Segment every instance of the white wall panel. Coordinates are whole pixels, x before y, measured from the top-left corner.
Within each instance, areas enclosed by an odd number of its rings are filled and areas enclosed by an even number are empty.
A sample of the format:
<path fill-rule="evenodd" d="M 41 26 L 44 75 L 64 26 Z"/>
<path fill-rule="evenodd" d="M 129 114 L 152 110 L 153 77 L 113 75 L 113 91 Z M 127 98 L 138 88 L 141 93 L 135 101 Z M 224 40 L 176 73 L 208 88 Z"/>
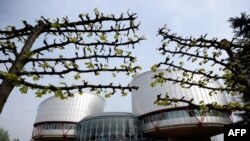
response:
<path fill-rule="evenodd" d="M 39 105 L 37 115 L 34 126 L 33 136 L 34 138 L 38 138 L 42 137 L 44 138 L 57 137 L 63 137 L 63 134 L 67 133 L 66 136 L 69 137 L 74 137 L 75 132 L 74 131 L 74 125 L 85 117 L 92 114 L 95 114 L 104 112 L 105 102 L 104 98 L 98 95 L 85 93 L 81 95 L 75 94 L 74 97 L 70 97 L 66 99 L 62 100 L 54 96 L 49 98 L 45 100 Z M 72 124 L 69 126 L 73 128 L 68 129 L 64 129 L 67 124 Z M 55 129 L 56 124 L 57 125 L 57 129 Z"/>
<path fill-rule="evenodd" d="M 99 113 L 104 111 L 105 101 L 103 98 L 97 95 L 85 93 L 86 94 L 80 95 L 77 94 L 73 96 L 75 97 L 70 97 L 67 99 L 62 100 L 54 96 L 49 98 L 45 100 L 39 105 L 38 110 L 37 116 L 35 122 L 36 123 L 40 122 L 53 121 L 64 121 L 77 122 L 81 120 L 84 117 L 91 114 Z"/>
<path fill-rule="evenodd" d="M 134 86 L 138 86 L 140 88 L 137 90 L 133 90 L 132 93 L 132 109 L 133 113 L 140 115 L 141 115 L 155 111 L 162 110 L 160 109 L 177 108 L 173 105 L 165 106 L 166 107 L 161 106 L 157 106 L 154 102 L 157 98 L 157 94 L 162 94 L 163 98 L 167 92 L 170 98 L 173 97 L 180 98 L 184 96 L 186 98 L 185 99 L 189 100 L 193 98 L 195 103 L 198 104 L 202 99 L 205 103 L 209 103 L 216 102 L 222 105 L 227 104 L 227 99 L 224 93 L 219 93 L 216 95 L 210 96 L 208 95 L 209 91 L 209 90 L 201 88 L 194 86 L 190 88 L 183 88 L 178 84 L 174 84 L 171 82 L 167 82 L 162 85 L 158 84 L 154 87 L 151 87 L 151 82 L 153 82 L 153 77 L 155 73 L 154 73 L 150 71 L 148 72 L 143 73 L 133 80 L 131 84 Z M 165 76 L 173 78 L 182 77 L 182 74 L 181 74 L 177 72 L 173 72 L 169 73 L 163 70 L 158 71 L 160 72 L 161 71 L 165 72 Z M 187 105 L 183 103 L 178 103 L 176 107 L 181 107 Z M 213 84 L 208 84 L 211 85 L 218 86 L 219 88 L 219 83 L 215 82 L 211 83 Z M 198 75 L 194 78 L 199 81 L 199 79 Z"/>

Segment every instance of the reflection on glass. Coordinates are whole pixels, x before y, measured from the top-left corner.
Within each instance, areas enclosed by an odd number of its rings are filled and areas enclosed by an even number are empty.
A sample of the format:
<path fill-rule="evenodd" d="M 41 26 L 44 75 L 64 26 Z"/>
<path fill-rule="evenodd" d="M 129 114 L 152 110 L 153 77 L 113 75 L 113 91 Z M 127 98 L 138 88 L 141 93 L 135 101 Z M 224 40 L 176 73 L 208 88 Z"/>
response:
<path fill-rule="evenodd" d="M 188 110 L 181 110 L 171 111 L 167 111 L 165 112 L 152 114 L 142 118 L 142 122 L 145 124 L 157 121 L 170 119 L 179 118 L 188 117 L 201 116 L 201 112 L 199 110 L 195 109 L 190 109 Z M 213 110 L 211 110 L 206 113 L 206 116 L 212 116 L 228 118 L 228 116 L 231 114 L 224 112 L 217 111 Z"/>
<path fill-rule="evenodd" d="M 101 117 L 99 118 L 95 118 L 80 122 L 81 123 L 77 126 L 81 125 L 81 126 L 87 130 L 80 130 L 80 133 L 77 133 L 77 140 L 81 139 L 81 141 L 98 140 L 124 140 L 128 139 L 132 141 L 137 140 L 141 138 L 140 128 L 136 126 L 140 125 L 137 118 L 133 117 Z M 84 125 L 88 125 L 87 126 L 83 127 Z"/>

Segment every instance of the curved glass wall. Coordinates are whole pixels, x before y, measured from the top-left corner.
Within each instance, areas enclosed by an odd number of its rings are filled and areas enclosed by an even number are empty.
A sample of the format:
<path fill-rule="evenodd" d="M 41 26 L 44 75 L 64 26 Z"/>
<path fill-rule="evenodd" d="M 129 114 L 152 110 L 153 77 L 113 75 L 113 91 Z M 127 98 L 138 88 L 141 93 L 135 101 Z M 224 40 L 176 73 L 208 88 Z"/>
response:
<path fill-rule="evenodd" d="M 75 128 L 77 123 L 71 122 L 43 122 L 41 123 L 37 123 L 34 128 L 33 131 L 32 137 L 37 140 L 44 140 L 48 141 L 51 140 L 56 141 L 55 138 L 61 138 L 61 141 L 63 137 L 67 137 L 67 140 L 74 140 L 75 134 Z"/>
<path fill-rule="evenodd" d="M 46 123 L 40 124 L 36 126 L 36 129 L 45 130 L 51 130 L 66 129 L 74 129 L 76 124 L 77 123 L 71 123 L 57 122 L 52 122 L 50 123 Z"/>
<path fill-rule="evenodd" d="M 142 139 L 141 138 L 141 132 L 140 125 L 139 121 L 137 117 L 122 116 L 116 115 L 117 116 L 112 115 L 110 116 L 106 116 L 96 117 L 84 119 L 80 122 L 78 123 L 77 128 L 77 141 L 85 141 L 100 140 L 104 141 L 121 140 L 127 141 L 128 140 L 134 141 Z"/>
<path fill-rule="evenodd" d="M 195 109 L 190 109 L 192 110 L 180 110 L 168 111 L 156 113 L 149 114 L 145 116 L 143 116 L 142 120 L 144 125 L 148 123 L 157 121 L 162 120 L 172 119 L 176 118 L 191 117 L 208 116 L 218 117 L 229 118 L 230 114 L 231 113 L 217 111 L 213 110 L 211 110 L 203 115 L 201 114 L 199 110 Z"/>

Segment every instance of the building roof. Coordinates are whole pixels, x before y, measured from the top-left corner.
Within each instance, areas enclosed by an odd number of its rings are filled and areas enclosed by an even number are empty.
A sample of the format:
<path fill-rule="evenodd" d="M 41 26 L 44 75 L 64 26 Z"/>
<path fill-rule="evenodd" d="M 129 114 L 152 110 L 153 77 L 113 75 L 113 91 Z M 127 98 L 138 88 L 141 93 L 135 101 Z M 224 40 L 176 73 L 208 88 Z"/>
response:
<path fill-rule="evenodd" d="M 92 118 L 103 117 L 111 117 L 115 116 L 124 117 L 136 117 L 138 116 L 132 113 L 126 112 L 103 112 L 101 113 L 100 113 L 89 115 L 82 119 L 81 121 Z"/>

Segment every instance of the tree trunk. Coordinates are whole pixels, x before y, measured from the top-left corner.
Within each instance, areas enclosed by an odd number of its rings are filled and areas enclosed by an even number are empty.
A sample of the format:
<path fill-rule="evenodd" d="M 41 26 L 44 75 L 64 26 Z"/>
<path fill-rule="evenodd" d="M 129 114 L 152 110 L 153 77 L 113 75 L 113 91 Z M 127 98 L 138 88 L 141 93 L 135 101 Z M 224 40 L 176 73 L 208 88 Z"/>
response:
<path fill-rule="evenodd" d="M 44 21 L 39 21 L 37 25 L 32 30 L 26 41 L 26 42 L 20 52 L 16 57 L 15 61 L 13 62 L 11 67 L 8 72 L 10 74 L 17 74 L 19 71 L 20 69 L 21 71 L 26 63 L 27 56 L 25 54 L 31 50 L 33 44 L 37 38 L 41 33 L 43 30 L 45 26 L 46 25 L 42 22 Z M 3 79 L 3 80 L 0 86 L 0 113 L 1 113 L 6 102 L 11 92 L 15 86 L 16 84 L 15 80 Z"/>

